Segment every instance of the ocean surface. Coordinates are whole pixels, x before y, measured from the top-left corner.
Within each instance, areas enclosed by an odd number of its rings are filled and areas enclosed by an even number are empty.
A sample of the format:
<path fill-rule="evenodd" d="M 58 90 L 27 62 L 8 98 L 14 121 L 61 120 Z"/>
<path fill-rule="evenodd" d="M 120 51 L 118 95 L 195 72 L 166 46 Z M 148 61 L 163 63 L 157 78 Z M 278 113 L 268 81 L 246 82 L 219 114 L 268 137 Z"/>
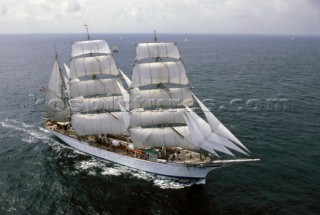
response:
<path fill-rule="evenodd" d="M 252 158 L 261 158 L 260 162 L 235 165 L 215 170 L 209 173 L 204 184 L 200 184 L 196 181 L 178 180 L 156 176 L 103 161 L 70 148 L 43 128 L 42 113 L 44 95 L 38 88 L 47 85 L 54 60 L 54 48 L 58 50 L 61 61 L 68 63 L 70 54 L 72 41 L 86 39 L 84 34 L 48 34 L 44 35 L 0 35 L 0 214 L 179 214 L 320 214 L 320 37 L 292 36 L 206 35 L 180 35 L 158 34 L 159 41 L 173 41 L 177 43 L 195 94 L 207 104 L 218 118 L 250 149 Z M 116 63 L 130 78 L 135 55 L 135 43 L 152 40 L 152 34 L 92 34 L 91 38 L 108 40 L 110 47 L 114 42 L 121 50 L 115 54 Z"/>

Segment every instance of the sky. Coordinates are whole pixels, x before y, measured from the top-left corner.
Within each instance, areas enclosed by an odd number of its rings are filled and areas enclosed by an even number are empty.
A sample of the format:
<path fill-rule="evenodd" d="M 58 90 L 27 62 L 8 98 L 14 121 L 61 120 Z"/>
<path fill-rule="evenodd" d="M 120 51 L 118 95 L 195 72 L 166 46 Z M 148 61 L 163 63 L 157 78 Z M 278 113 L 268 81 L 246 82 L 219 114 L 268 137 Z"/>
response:
<path fill-rule="evenodd" d="M 224 34 L 274 34 L 297 35 L 320 35 L 320 0 L 133 0 L 35 0 L 0 0 L 0 33 L 81 33 L 85 31 L 83 25 L 88 24 L 91 33 L 151 33 L 154 29 L 162 33 L 201 33 Z"/>

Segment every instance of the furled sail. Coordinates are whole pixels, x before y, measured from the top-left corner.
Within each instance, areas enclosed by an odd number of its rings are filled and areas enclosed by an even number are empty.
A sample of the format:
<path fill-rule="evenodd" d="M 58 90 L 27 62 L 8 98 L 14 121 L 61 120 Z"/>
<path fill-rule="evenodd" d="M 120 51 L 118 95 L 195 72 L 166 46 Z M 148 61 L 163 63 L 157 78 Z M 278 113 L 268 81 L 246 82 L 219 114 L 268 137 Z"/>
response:
<path fill-rule="evenodd" d="M 45 111 L 45 117 L 52 120 L 60 122 L 65 122 L 69 121 L 69 116 L 70 116 L 68 103 L 65 97 L 64 92 L 66 88 L 64 80 L 66 79 L 60 70 L 57 53 L 56 52 L 56 56 L 53 67 L 48 84 L 47 91 L 46 89 Z"/>
<path fill-rule="evenodd" d="M 122 84 L 121 78 L 111 78 L 107 79 L 100 79 L 81 81 L 77 80 L 73 80 L 69 82 L 69 94 L 70 98 L 73 98 L 81 96 L 93 96 L 106 94 L 110 95 L 117 94 L 121 94 L 121 92 L 117 83 L 118 82 Z"/>
<path fill-rule="evenodd" d="M 126 128 L 123 122 L 122 115 L 121 117 L 121 112 L 112 112 L 110 113 L 88 114 L 73 114 L 71 120 L 72 118 L 72 124 L 74 129 L 77 134 L 81 136 L 84 135 L 107 134 L 126 134 Z"/>
<path fill-rule="evenodd" d="M 163 62 L 143 63 L 134 65 L 133 70 L 132 83 L 131 87 L 134 88 L 147 85 L 153 84 L 168 83 L 185 85 L 189 84 L 188 78 L 187 78 L 184 66 L 180 60 L 176 62 Z"/>
<path fill-rule="evenodd" d="M 85 41 L 77 41 L 72 43 L 72 49 L 71 56 L 72 58 L 88 54 L 111 54 L 110 48 L 105 40 L 89 40 Z"/>
<path fill-rule="evenodd" d="M 72 59 L 70 64 L 71 78 L 71 79 L 78 78 L 85 76 L 92 75 L 104 74 L 109 75 L 119 75 L 119 72 L 114 59 L 111 55 L 100 55 L 102 56 L 85 57 L 81 57 Z"/>
<path fill-rule="evenodd" d="M 140 60 L 146 58 L 156 58 L 158 57 L 163 58 L 161 57 L 171 58 L 180 59 L 180 55 L 177 47 L 175 43 L 158 43 L 154 42 L 156 43 L 138 43 L 136 46 L 136 60 Z"/>
<path fill-rule="evenodd" d="M 139 148 L 152 147 L 180 147 L 192 149 L 196 149 L 196 147 L 190 143 L 187 138 L 188 134 L 188 128 L 185 126 L 181 126 L 177 127 L 149 128 L 144 128 L 138 127 L 129 129 L 132 140 L 135 146 Z"/>
<path fill-rule="evenodd" d="M 110 111 L 118 111 L 120 110 L 119 103 L 117 102 L 121 102 L 124 98 L 121 96 L 110 96 L 106 97 L 86 98 L 82 96 L 81 96 L 69 100 L 71 112 L 84 112 L 101 111 L 105 110 Z"/>
<path fill-rule="evenodd" d="M 131 127 L 148 126 L 166 124 L 185 123 L 185 121 L 183 117 L 183 113 L 185 109 L 179 108 L 181 109 L 167 109 L 149 110 L 145 110 L 141 108 L 140 109 L 136 109 L 131 111 Z"/>
<path fill-rule="evenodd" d="M 154 107 L 169 107 L 173 108 L 180 107 L 184 105 L 189 106 L 193 105 L 193 101 L 191 89 L 186 87 L 184 88 L 160 88 L 156 89 L 140 90 L 134 89 L 130 91 L 130 107 L 133 109 L 139 108 Z"/>

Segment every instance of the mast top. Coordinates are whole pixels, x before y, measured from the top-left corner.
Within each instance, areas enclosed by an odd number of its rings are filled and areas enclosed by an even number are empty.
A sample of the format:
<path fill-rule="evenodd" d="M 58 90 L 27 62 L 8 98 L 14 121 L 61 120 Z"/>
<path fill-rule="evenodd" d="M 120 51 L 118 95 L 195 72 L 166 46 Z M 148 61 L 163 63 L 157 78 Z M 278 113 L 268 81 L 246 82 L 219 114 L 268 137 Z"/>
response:
<path fill-rule="evenodd" d="M 156 30 L 154 30 L 154 42 L 157 42 L 157 37 Z"/>
<path fill-rule="evenodd" d="M 88 25 L 86 24 L 83 26 L 86 27 L 87 37 L 88 40 L 90 40 L 90 35 L 89 34 Z"/>

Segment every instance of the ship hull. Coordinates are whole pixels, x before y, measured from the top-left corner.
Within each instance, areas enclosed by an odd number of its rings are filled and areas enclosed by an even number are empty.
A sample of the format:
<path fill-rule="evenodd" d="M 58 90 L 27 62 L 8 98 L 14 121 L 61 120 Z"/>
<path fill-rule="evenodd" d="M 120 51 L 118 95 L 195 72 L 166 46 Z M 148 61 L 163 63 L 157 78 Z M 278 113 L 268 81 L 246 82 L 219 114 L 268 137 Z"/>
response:
<path fill-rule="evenodd" d="M 69 137 L 51 130 L 49 131 L 57 137 L 70 146 L 78 150 L 102 159 L 126 166 L 135 169 L 158 175 L 177 178 L 199 179 L 205 179 L 206 175 L 212 170 L 216 168 L 221 168 L 218 166 L 203 166 L 182 164 L 170 162 L 164 163 L 157 162 L 153 162 L 132 157 L 128 156 L 124 156 L 110 151 L 108 151 L 91 146 L 85 142 Z"/>

